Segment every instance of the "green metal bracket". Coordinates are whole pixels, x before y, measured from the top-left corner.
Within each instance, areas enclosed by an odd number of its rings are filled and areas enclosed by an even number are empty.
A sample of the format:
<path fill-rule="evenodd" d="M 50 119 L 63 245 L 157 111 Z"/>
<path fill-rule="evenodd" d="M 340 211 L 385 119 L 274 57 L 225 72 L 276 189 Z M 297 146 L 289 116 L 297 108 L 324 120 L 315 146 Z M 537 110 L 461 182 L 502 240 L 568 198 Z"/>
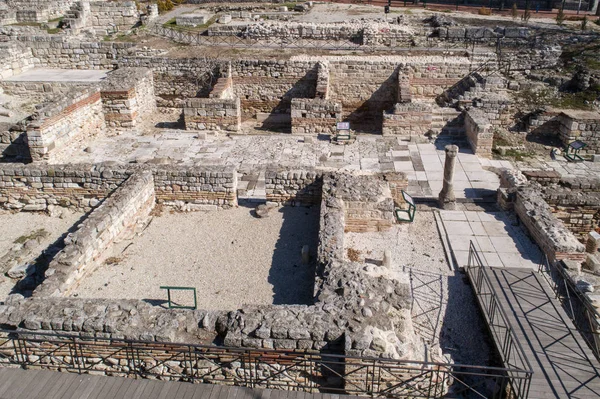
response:
<path fill-rule="evenodd" d="M 408 209 L 398 209 L 400 208 L 395 209 L 394 213 L 398 222 L 413 222 L 415 216 L 416 210 L 416 206 L 413 198 L 409 194 L 402 190 L 401 192 L 404 200 L 408 205 Z"/>
<path fill-rule="evenodd" d="M 340 133 L 336 134 L 336 140 L 339 141 L 345 141 L 350 140 L 351 136 L 350 133 L 342 134 L 344 133 Z"/>
<path fill-rule="evenodd" d="M 575 140 L 567 145 L 565 151 L 564 156 L 568 161 L 575 162 L 583 162 L 584 160 L 579 154 L 578 155 L 579 151 L 587 146 L 587 144 L 579 140 Z"/>
<path fill-rule="evenodd" d="M 168 305 L 169 309 L 193 309 L 193 310 L 197 309 L 197 295 L 195 287 L 188 287 L 166 286 L 160 286 L 160 289 L 164 289 L 167 290 L 168 301 Z M 190 306 L 174 305 L 171 299 L 171 290 L 193 291 L 194 299 L 194 305 Z"/>

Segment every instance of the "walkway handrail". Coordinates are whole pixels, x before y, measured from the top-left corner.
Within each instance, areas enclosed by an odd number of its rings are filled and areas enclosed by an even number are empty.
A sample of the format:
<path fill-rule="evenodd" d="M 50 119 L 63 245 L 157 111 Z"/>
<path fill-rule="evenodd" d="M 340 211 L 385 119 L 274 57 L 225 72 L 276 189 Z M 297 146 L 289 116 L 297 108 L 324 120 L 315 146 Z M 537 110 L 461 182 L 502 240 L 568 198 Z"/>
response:
<path fill-rule="evenodd" d="M 468 262 L 466 268 L 467 274 L 476 293 L 480 307 L 487 321 L 487 325 L 491 334 L 495 337 L 494 341 L 505 365 L 516 368 L 529 374 L 530 379 L 533 372 L 531 365 L 508 317 L 505 310 L 499 301 L 499 296 L 491 281 L 489 276 L 485 270 L 486 267 L 472 241 L 470 241 Z M 529 390 L 529 383 L 524 391 L 516 391 L 525 396 L 518 396 L 526 398 Z M 486 297 L 489 297 L 489 302 L 486 304 Z M 515 359 L 517 364 L 512 364 Z"/>
<path fill-rule="evenodd" d="M 539 266 L 538 272 L 542 274 L 554 292 L 557 298 L 559 298 L 568 315 L 596 357 L 600 362 L 600 313 L 596 309 L 577 287 L 564 268 L 558 266 L 558 261 L 550 262 L 545 254 L 542 254 L 542 260 Z M 575 310 L 573 304 L 580 306 Z M 562 280 L 562 285 L 558 279 Z"/>
<path fill-rule="evenodd" d="M 222 383 L 253 388 L 291 389 L 312 392 L 325 392 L 372 396 L 430 398 L 459 397 L 466 392 L 477 398 L 501 398 L 503 389 L 515 385 L 515 379 L 528 386 L 530 375 L 523 370 L 443 363 L 350 356 L 290 350 L 231 348 L 206 345 L 174 343 L 93 337 L 89 338 L 73 335 L 26 331 L 0 330 L 0 365 L 19 365 L 29 368 L 54 369 L 86 373 L 99 371 L 114 375 L 148 377 L 195 382 Z M 452 394 L 447 396 L 448 386 L 452 386 Z"/>

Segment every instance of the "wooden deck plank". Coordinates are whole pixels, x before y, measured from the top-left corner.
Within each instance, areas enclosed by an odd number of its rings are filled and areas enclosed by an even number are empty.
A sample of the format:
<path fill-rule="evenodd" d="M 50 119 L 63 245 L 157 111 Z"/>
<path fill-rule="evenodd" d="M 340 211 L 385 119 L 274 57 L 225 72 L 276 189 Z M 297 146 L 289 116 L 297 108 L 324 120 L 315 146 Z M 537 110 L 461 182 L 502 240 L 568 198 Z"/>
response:
<path fill-rule="evenodd" d="M 9 398 L 15 398 L 21 394 L 24 390 L 28 388 L 28 384 L 36 379 L 39 372 L 38 370 L 32 370 L 31 380 L 29 381 L 23 381 L 22 380 L 20 384 L 11 384 L 11 385 L 7 391 L 3 394 L 4 397 Z"/>
<path fill-rule="evenodd" d="M 55 377 L 60 379 L 64 378 L 64 382 L 54 391 L 49 393 L 48 399 L 61 399 L 68 393 L 71 386 L 78 384 L 79 378 L 79 374 L 70 373 L 66 373 L 65 378 L 60 374 Z"/>
<path fill-rule="evenodd" d="M 215 385 L 209 384 L 199 384 L 199 389 L 197 389 L 193 397 L 193 399 L 208 399 L 214 386 Z"/>
<path fill-rule="evenodd" d="M 18 369 L 14 369 L 2 369 L 2 372 L 0 374 L 0 381 L 2 382 L 0 385 L 0 397 L 2 397 L 7 390 L 9 390 L 12 385 L 20 383 L 18 378 L 19 372 L 18 374 Z"/>
<path fill-rule="evenodd" d="M 575 398 L 600 397 L 600 365 L 576 330 L 550 289 L 538 274 L 528 269 L 513 269 L 485 268 L 484 272 L 488 275 L 498 295 L 498 303 L 503 307 L 518 339 L 521 344 L 534 372 L 531 383 L 530 398 Z"/>

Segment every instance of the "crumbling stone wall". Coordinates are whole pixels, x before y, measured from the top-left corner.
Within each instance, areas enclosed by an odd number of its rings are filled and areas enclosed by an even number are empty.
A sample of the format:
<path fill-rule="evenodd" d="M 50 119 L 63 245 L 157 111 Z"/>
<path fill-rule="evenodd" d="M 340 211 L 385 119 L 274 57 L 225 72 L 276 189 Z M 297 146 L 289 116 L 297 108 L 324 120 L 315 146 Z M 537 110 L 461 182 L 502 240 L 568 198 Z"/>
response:
<path fill-rule="evenodd" d="M 155 203 L 154 185 L 152 172 L 148 170 L 134 173 L 87 217 L 74 233 L 68 235 L 65 241 L 65 248 L 56 255 L 44 273 L 45 279 L 33 292 L 34 297 L 45 298 L 55 296 L 67 296 L 79 281 L 92 271 L 103 257 L 106 250 L 111 244 L 129 230 L 135 229 L 137 225 L 146 222 Z"/>
<path fill-rule="evenodd" d="M 5 123 L 0 123 L 0 160 L 13 160 L 28 161 L 30 160 L 29 147 L 27 142 L 25 126 L 23 123 L 19 124 Z"/>
<path fill-rule="evenodd" d="M 551 209 L 539 192 L 534 188 L 525 186 L 519 189 L 516 193 L 516 197 L 514 203 L 514 210 L 525 227 L 534 240 L 551 261 L 567 259 L 578 261 L 585 261 L 585 248 L 556 216 L 554 216 Z"/>
<path fill-rule="evenodd" d="M 156 110 L 154 90 L 153 75 L 151 70 L 147 68 L 120 68 L 108 74 L 107 79 L 103 82 L 101 90 L 102 106 L 105 120 L 108 126 L 112 128 L 129 128 L 137 126 L 150 113 Z"/>
<path fill-rule="evenodd" d="M 473 108 L 464 112 L 464 120 L 467 139 L 471 148 L 476 155 L 488 158 L 492 157 L 493 135 L 492 126 L 485 113 L 479 109 Z"/>
<path fill-rule="evenodd" d="M 292 99 L 291 104 L 291 121 L 293 134 L 306 134 L 335 133 L 336 129 L 336 122 L 342 121 L 342 108 L 341 104 L 331 101 L 319 99 L 302 99 Z"/>
<path fill-rule="evenodd" d="M 317 62 L 317 73 L 316 92 L 315 97 L 320 99 L 329 100 L 329 70 L 327 62 Z"/>
<path fill-rule="evenodd" d="M 186 100 L 184 107 L 184 115 L 185 125 L 187 130 L 217 130 L 238 131 L 241 127 L 241 106 L 240 99 L 236 97 L 231 99 L 223 98 L 193 98 Z"/>
<path fill-rule="evenodd" d="M 584 193 L 560 187 L 553 186 L 545 188 L 542 192 L 542 195 L 551 208 L 554 215 L 563 222 L 566 227 L 577 236 L 583 238 L 591 231 L 600 225 L 600 192 L 592 192 Z"/>
<path fill-rule="evenodd" d="M 59 95 L 63 95 L 73 91 L 74 90 L 81 90 L 94 87 L 96 83 L 76 82 L 52 82 L 18 81 L 0 81 L 0 88 L 4 89 L 4 91 L 12 96 L 28 98 L 41 103 L 49 100 Z"/>
<path fill-rule="evenodd" d="M 7 4 L 10 9 L 16 10 L 17 16 L 19 22 L 46 22 L 50 19 L 58 17 L 68 10 L 76 0 L 7 0 Z"/>
<path fill-rule="evenodd" d="M 386 136 L 393 135 L 409 137 L 414 136 L 422 136 L 430 130 L 432 125 L 432 108 L 430 104 L 422 102 L 409 102 L 405 103 L 398 103 L 394 105 L 392 112 L 384 112 L 383 117 L 382 135 Z"/>
<path fill-rule="evenodd" d="M 90 138 L 104 131 L 105 127 L 100 93 L 99 89 L 85 89 L 81 91 L 75 91 L 67 94 L 63 100 L 51 103 L 37 112 L 32 121 L 27 127 L 27 136 L 31 158 L 35 161 L 49 159 L 52 150 L 67 146 L 71 141 Z"/>

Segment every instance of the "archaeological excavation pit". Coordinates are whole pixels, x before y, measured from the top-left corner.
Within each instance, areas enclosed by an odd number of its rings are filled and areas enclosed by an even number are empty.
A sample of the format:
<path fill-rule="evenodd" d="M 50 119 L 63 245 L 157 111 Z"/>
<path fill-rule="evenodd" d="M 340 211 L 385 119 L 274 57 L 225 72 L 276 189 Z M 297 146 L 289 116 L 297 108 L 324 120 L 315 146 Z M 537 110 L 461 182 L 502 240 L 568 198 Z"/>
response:
<path fill-rule="evenodd" d="M 165 210 L 160 216 L 154 216 L 144 230 L 132 238 L 115 243 L 108 251 L 103 261 L 74 288 L 71 296 L 84 298 L 139 299 L 158 305 L 166 305 L 167 292 L 160 286 L 194 287 L 197 291 L 198 308 L 210 310 L 232 310 L 247 305 L 295 304 L 311 304 L 313 300 L 314 272 L 314 256 L 309 264 L 302 263 L 302 247 L 308 245 L 314 254 L 318 239 L 319 206 L 307 207 L 283 207 L 272 210 L 266 218 L 256 218 L 253 208 L 242 207 L 208 212 L 174 213 Z M 193 303 L 193 296 L 174 292 L 174 299 L 183 305 Z"/>

